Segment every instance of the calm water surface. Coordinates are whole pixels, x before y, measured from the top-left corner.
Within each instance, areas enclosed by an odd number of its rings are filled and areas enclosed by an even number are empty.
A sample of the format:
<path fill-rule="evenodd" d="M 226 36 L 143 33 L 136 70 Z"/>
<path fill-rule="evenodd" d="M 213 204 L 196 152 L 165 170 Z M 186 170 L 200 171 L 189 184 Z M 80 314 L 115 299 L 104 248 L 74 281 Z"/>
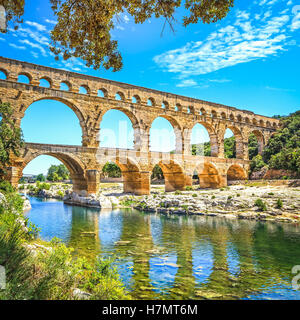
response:
<path fill-rule="evenodd" d="M 181 216 L 169 217 L 130 210 L 101 211 L 96 209 L 65 205 L 61 201 L 30 198 L 32 208 L 27 214 L 32 222 L 41 228 L 40 237 L 45 240 L 50 240 L 54 237 L 60 238 L 67 244 L 75 248 L 75 253 L 92 259 L 98 256 L 115 256 L 118 269 L 123 281 L 134 297 L 140 299 L 200 299 L 204 298 L 225 299 L 300 299 L 300 291 L 292 290 L 291 281 L 294 275 L 290 272 L 294 265 L 300 265 L 300 226 L 206 217 L 187 217 Z"/>

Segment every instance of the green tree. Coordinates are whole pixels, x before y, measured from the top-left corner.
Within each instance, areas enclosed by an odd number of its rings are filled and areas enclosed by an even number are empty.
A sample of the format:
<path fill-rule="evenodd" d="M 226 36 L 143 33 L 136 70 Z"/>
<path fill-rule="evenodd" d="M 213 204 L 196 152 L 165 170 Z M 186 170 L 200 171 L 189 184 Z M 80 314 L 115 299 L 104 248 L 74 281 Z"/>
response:
<path fill-rule="evenodd" d="M 12 117 L 13 111 L 9 103 L 0 103 L 0 115 L 1 119 L 0 124 L 0 179 L 3 178 L 6 172 L 5 168 L 7 168 L 11 163 L 11 155 L 20 156 L 20 148 L 23 147 L 24 143 L 22 132 L 20 128 L 16 126 L 14 122 Z"/>
<path fill-rule="evenodd" d="M 114 178 L 118 178 L 122 176 L 121 169 L 116 164 L 111 162 L 107 162 L 104 166 L 102 170 L 102 172 L 108 175 L 108 177 Z"/>
<path fill-rule="evenodd" d="M 164 179 L 164 177 L 162 169 L 159 167 L 161 166 L 155 165 L 152 172 L 151 179 L 156 179 L 160 180 Z"/>
<path fill-rule="evenodd" d="M 48 170 L 47 179 L 50 181 L 55 182 L 63 180 L 66 180 L 70 178 L 70 175 L 68 169 L 62 164 L 58 165 L 51 165 L 49 169 Z"/>
<path fill-rule="evenodd" d="M 38 175 L 37 176 L 36 180 L 42 182 L 46 181 L 46 178 L 45 177 L 42 173 Z"/>
<path fill-rule="evenodd" d="M 232 136 L 232 137 L 224 139 L 224 152 L 225 158 L 236 158 L 236 140 L 234 136 Z"/>
<path fill-rule="evenodd" d="M 280 169 L 289 170 L 293 172 L 296 172 L 299 177 L 300 175 L 300 111 L 296 111 L 298 112 L 293 113 L 288 116 L 280 117 L 281 126 L 276 133 L 272 135 L 264 149 L 262 157 L 257 156 L 252 159 L 251 166 L 251 170 L 254 171 L 258 170 L 262 167 L 267 165 L 270 169 Z"/>
<path fill-rule="evenodd" d="M 249 159 L 251 160 L 256 156 L 258 155 L 258 142 L 256 137 L 253 133 L 249 135 L 248 145 Z"/>
<path fill-rule="evenodd" d="M 57 18 L 57 22 L 54 28 L 51 32 L 51 40 L 50 49 L 55 55 L 57 60 L 60 55 L 66 60 L 72 57 L 77 57 L 83 59 L 88 67 L 93 66 L 95 70 L 102 66 L 106 69 L 112 68 L 114 72 L 122 69 L 122 58 L 118 48 L 118 41 L 111 39 L 111 32 L 121 20 L 120 16 L 125 12 L 133 18 L 136 24 L 141 24 L 153 17 L 158 18 L 162 17 L 172 30 L 176 21 L 174 17 L 175 12 L 179 7 L 184 6 L 186 14 L 182 19 L 182 23 L 184 27 L 198 22 L 209 23 L 216 22 L 225 17 L 234 3 L 234 0 L 161 0 L 157 1 L 151 0 L 76 0 L 49 0 L 54 14 Z M 9 20 L 20 18 L 23 14 L 25 0 L 0 0 L 0 4 L 4 5 L 10 14 Z"/>

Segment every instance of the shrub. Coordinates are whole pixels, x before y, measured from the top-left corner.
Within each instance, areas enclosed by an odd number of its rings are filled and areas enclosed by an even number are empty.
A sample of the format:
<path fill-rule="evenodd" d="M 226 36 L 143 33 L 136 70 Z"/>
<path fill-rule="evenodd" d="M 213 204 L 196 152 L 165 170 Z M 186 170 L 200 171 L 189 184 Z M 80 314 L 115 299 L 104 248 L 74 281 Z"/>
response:
<path fill-rule="evenodd" d="M 193 189 L 193 187 L 191 186 L 186 186 L 185 189 L 187 191 L 192 191 Z"/>
<path fill-rule="evenodd" d="M 266 203 L 262 201 L 263 200 L 259 198 L 259 200 L 258 198 L 255 202 L 255 206 L 256 206 L 258 207 L 260 211 L 266 211 L 267 209 Z"/>
<path fill-rule="evenodd" d="M 211 199 L 215 199 L 216 198 L 214 194 L 211 198 Z"/>
<path fill-rule="evenodd" d="M 192 197 L 197 197 L 199 195 L 195 194 L 192 194 Z"/>
<path fill-rule="evenodd" d="M 276 208 L 281 209 L 283 206 L 283 201 L 281 199 L 277 199 L 276 204 Z"/>
<path fill-rule="evenodd" d="M 182 195 L 182 192 L 178 190 L 176 190 L 174 194 L 177 195 Z"/>

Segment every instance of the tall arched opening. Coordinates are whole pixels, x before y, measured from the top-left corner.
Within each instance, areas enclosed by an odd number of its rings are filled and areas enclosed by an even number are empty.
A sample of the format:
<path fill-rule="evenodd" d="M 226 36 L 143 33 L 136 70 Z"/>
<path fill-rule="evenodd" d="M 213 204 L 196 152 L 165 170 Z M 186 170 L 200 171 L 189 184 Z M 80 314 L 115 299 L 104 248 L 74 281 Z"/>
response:
<path fill-rule="evenodd" d="M 63 102 L 51 99 L 44 99 L 33 102 L 25 111 L 25 114 L 21 122 L 21 126 L 24 136 L 25 142 L 31 142 L 49 144 L 76 145 L 81 145 L 82 141 L 82 136 L 85 130 L 81 127 L 83 118 L 80 112 L 74 107 L 71 108 L 70 105 Z"/>
<path fill-rule="evenodd" d="M 244 151 L 243 141 L 241 133 L 239 129 L 235 127 L 227 127 L 224 136 L 224 157 L 227 158 L 235 158 L 242 159 L 244 158 L 243 149 Z"/>
<path fill-rule="evenodd" d="M 100 147 L 111 148 L 134 149 L 134 131 L 133 127 L 135 124 L 136 120 L 129 117 L 129 115 L 122 111 L 114 109 L 109 109 L 103 116 L 101 120 L 100 127 Z"/>
<path fill-rule="evenodd" d="M 193 128 L 192 130 L 190 144 L 191 142 L 191 149 L 192 155 L 207 156 L 211 156 L 211 140 L 210 135 L 208 131 L 205 126 L 199 123 L 197 123 Z"/>
<path fill-rule="evenodd" d="M 150 130 L 150 151 L 157 152 L 169 152 L 174 153 L 182 151 L 182 137 L 181 130 L 179 125 L 173 118 L 164 116 L 160 116 L 155 119 L 152 123 Z"/>

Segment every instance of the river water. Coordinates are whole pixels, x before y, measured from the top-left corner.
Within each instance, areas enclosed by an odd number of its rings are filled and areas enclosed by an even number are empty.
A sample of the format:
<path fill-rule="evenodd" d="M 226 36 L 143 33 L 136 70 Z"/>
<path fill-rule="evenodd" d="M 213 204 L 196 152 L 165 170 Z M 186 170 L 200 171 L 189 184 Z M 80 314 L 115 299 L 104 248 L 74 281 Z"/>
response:
<path fill-rule="evenodd" d="M 26 214 L 32 222 L 41 228 L 40 237 L 45 240 L 50 240 L 54 237 L 62 239 L 66 244 L 75 248 L 75 254 L 82 255 L 92 259 L 99 255 L 104 257 L 113 256 L 122 280 L 135 299 L 201 299 L 205 298 L 222 299 L 300 299 L 300 291 L 292 289 L 292 267 L 300 264 L 300 226 L 285 224 L 268 223 L 241 220 L 199 216 L 195 217 L 155 215 L 127 209 L 109 211 L 66 205 L 62 201 L 30 198 L 32 209 Z"/>

